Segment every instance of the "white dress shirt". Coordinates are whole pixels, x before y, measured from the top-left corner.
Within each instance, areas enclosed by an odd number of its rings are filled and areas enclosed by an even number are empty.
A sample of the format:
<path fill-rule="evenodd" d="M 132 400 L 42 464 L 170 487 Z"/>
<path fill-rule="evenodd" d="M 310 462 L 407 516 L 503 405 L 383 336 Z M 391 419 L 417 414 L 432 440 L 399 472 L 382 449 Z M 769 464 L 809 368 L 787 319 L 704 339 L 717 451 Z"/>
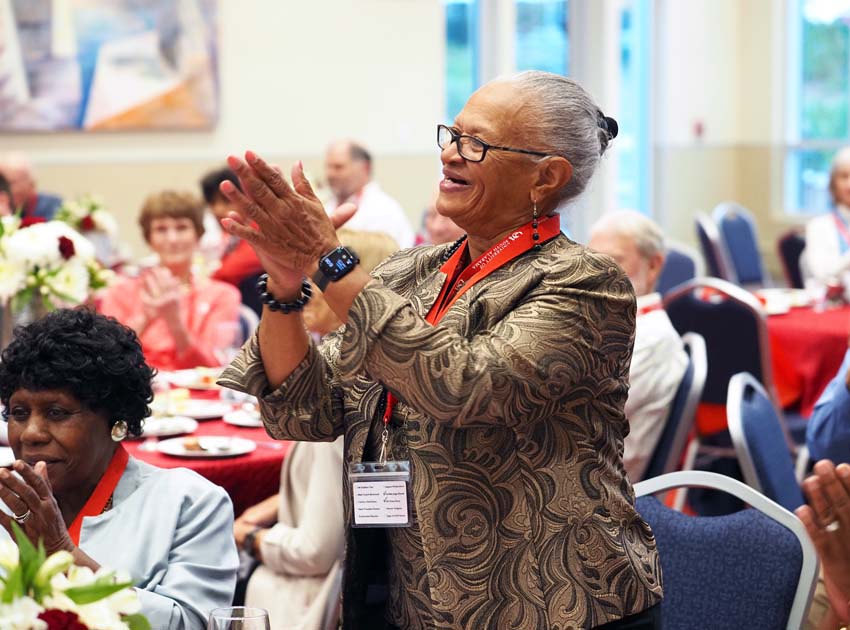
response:
<path fill-rule="evenodd" d="M 688 359 L 680 336 L 673 326 L 667 314 L 661 307 L 661 296 L 657 292 L 637 297 L 638 312 L 634 346 L 629 376 L 630 384 L 625 413 L 629 421 L 630 430 L 624 441 L 624 465 L 632 483 L 641 480 L 668 417 L 674 396 L 688 365 Z"/>
<path fill-rule="evenodd" d="M 850 247 L 842 254 L 842 236 L 839 231 L 834 213 L 829 213 L 812 218 L 806 225 L 806 245 L 803 256 L 806 275 L 812 277 L 822 284 L 831 284 L 839 282 L 846 287 L 850 286 Z M 850 224 L 850 208 L 839 206 L 837 211 L 844 219 L 846 223 Z"/>
<path fill-rule="evenodd" d="M 370 232 L 384 232 L 394 239 L 400 248 L 412 247 L 414 243 L 415 233 L 404 211 L 398 202 L 382 190 L 376 182 L 371 181 L 358 193 L 346 200 L 358 205 L 358 210 L 350 220 L 345 224 L 346 228 Z M 330 214 L 339 205 L 333 196 L 325 205 L 326 211 Z"/>

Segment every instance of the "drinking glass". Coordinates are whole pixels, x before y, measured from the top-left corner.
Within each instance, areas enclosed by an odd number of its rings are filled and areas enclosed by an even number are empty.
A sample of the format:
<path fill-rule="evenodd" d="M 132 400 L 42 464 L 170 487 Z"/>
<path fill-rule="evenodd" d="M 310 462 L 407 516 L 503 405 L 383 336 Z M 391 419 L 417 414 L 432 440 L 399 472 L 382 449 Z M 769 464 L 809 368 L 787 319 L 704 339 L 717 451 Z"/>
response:
<path fill-rule="evenodd" d="M 225 607 L 212 610 L 210 614 L 207 630 L 270 630 L 270 624 L 267 610 L 255 607 L 243 607 Z"/>
<path fill-rule="evenodd" d="M 240 351 L 242 346 L 242 330 L 240 322 L 218 322 L 215 327 L 215 346 L 213 350 L 215 356 L 221 365 L 228 365 Z"/>

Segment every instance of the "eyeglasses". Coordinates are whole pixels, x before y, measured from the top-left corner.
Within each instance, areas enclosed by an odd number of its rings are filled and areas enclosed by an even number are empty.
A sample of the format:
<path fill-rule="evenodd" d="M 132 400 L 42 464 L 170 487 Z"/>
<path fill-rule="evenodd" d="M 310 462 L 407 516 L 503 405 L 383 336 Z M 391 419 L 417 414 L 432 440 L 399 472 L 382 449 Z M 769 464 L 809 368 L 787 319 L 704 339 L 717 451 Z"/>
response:
<path fill-rule="evenodd" d="M 437 135 L 438 147 L 442 150 L 447 149 L 452 143 L 456 143 L 458 152 L 462 158 L 470 162 L 482 162 L 489 150 L 495 150 L 511 152 L 550 158 L 553 154 L 501 146 L 491 145 L 473 136 L 460 134 L 440 123 L 437 127 Z"/>

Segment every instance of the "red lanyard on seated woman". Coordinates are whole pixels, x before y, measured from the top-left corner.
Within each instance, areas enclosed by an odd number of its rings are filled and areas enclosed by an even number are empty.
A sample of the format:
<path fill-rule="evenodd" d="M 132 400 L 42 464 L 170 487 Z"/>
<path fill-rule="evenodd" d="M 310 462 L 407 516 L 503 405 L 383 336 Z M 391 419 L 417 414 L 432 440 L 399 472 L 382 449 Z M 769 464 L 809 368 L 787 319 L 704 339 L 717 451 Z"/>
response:
<path fill-rule="evenodd" d="M 459 298 L 475 284 L 512 260 L 532 249 L 535 245 L 547 242 L 560 233 L 560 216 L 556 214 L 538 221 L 538 229 L 534 230 L 532 221 L 517 229 L 500 242 L 492 247 L 464 269 L 460 267 L 467 247 L 460 247 L 439 269 L 447 276 L 439 295 L 426 316 L 426 321 L 433 325 L 437 324 Z M 385 430 L 389 423 L 397 400 L 393 394 L 388 391 L 383 419 Z M 539 239 L 535 241 L 532 235 L 539 232 Z"/>
<path fill-rule="evenodd" d="M 106 470 L 89 498 L 70 526 L 69 533 L 74 544 L 79 546 L 83 518 L 102 514 L 113 494 L 126 468 L 129 458 L 127 451 L 119 444 Z"/>

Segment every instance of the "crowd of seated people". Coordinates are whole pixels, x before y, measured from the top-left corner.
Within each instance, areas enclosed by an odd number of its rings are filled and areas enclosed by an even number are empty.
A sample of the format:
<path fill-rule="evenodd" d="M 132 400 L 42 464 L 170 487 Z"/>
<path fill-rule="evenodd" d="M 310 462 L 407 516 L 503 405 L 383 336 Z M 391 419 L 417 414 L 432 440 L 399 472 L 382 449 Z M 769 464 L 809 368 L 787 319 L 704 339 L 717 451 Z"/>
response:
<path fill-rule="evenodd" d="M 236 209 L 220 189 L 223 181 L 240 188 L 237 176 L 227 167 L 210 171 L 199 181 L 203 200 L 190 192 L 164 191 L 148 196 L 137 221 L 157 262 L 119 280 L 99 299 L 98 315 L 86 310 L 62 310 L 19 330 L 0 361 L 0 396 L 8 421 L 8 441 L 19 460 L 12 475 L 0 468 L 0 525 L 32 510 L 21 498 L 25 485 L 42 491 L 45 478 L 56 500 L 54 512 L 23 526 L 33 540 L 46 537 L 47 550 L 70 549 L 78 563 L 96 568 L 102 562 L 138 575 L 143 611 L 159 628 L 203 628 L 209 608 L 230 604 L 236 578 L 236 548 L 251 553 L 259 564 L 247 584 L 245 604 L 269 609 L 280 627 L 318 628 L 333 592 L 344 544 L 341 486 L 342 441 L 295 444 L 283 464 L 279 493 L 254 506 L 234 520 L 231 502 L 220 488 L 185 470 L 159 470 L 129 457 L 119 444 L 125 435 L 138 433 L 148 409 L 152 371 L 221 365 L 219 349 L 230 344 L 242 300 L 239 289 L 264 271 L 251 243 L 221 231 L 213 269 L 198 274 L 196 263 L 207 210 L 218 222 Z M 603 215 L 591 228 L 587 247 L 609 256 L 628 275 L 638 303 L 626 409 L 629 426 L 622 462 L 632 482 L 642 479 L 688 362 L 681 339 L 663 309 L 655 286 L 665 261 L 665 239 L 660 227 L 639 212 L 619 211 Z M 840 369 L 819 400 L 808 425 L 807 442 L 815 474 L 803 484 L 810 505 L 797 510 L 821 556 L 832 613 L 824 628 L 850 619 L 850 441 L 850 349 Z M 325 206 L 329 213 L 346 201 L 359 206 L 353 218 L 337 233 L 341 242 L 358 253 L 364 268 L 371 269 L 397 249 L 414 244 L 414 234 L 400 206 L 373 181 L 371 157 L 364 147 L 348 140 L 329 146 L 324 165 L 331 198 Z M 829 177 L 834 211 L 808 221 L 804 270 L 819 282 L 850 287 L 850 147 L 837 153 Z M 29 161 L 18 155 L 0 156 L 0 216 L 20 210 L 25 216 L 52 218 L 62 199 L 38 191 Z M 459 240 L 465 232 L 436 210 L 435 195 L 427 205 L 416 245 L 439 245 Z M 80 518 L 80 489 L 97 487 L 108 467 L 122 465 L 122 475 L 102 513 Z M 342 322 L 316 291 L 303 316 L 316 342 L 340 328 Z M 162 493 L 169 499 L 157 505 L 174 518 L 157 518 L 141 509 L 145 497 Z M 142 537 L 131 546 L 122 543 L 121 531 L 130 522 Z M 120 369 L 107 370 L 86 356 L 108 356 Z M 50 352 L 36 355 L 32 348 L 47 341 Z M 75 418 L 60 428 L 55 415 Z M 40 522 L 51 522 L 51 530 L 37 528 Z M 179 548 L 180 563 L 169 560 Z"/>

